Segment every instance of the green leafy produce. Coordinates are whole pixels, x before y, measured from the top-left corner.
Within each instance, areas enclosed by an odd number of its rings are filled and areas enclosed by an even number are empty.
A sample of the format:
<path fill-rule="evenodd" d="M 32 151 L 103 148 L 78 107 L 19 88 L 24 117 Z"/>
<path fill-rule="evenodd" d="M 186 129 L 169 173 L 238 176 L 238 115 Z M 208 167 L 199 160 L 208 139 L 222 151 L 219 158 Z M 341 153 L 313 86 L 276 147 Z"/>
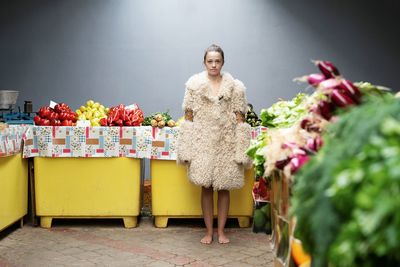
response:
<path fill-rule="evenodd" d="M 297 217 L 296 235 L 301 239 L 305 248 L 313 256 L 313 266 L 327 266 L 328 261 L 332 266 L 400 266 L 400 260 L 400 204 L 400 100 L 387 95 L 381 98 L 374 97 L 367 100 L 365 104 L 353 109 L 341 117 L 338 122 L 330 126 L 324 138 L 325 144 L 318 154 L 304 166 L 296 176 L 293 191 L 291 212 Z"/>
<path fill-rule="evenodd" d="M 172 121 L 172 118 L 168 111 L 164 112 L 157 112 L 145 117 L 143 123 L 142 121 L 142 126 L 158 126 L 152 123 L 153 120 L 153 123 L 159 123 L 161 120 L 163 123 L 162 127 L 165 126 L 171 126 L 171 127 L 175 126 L 175 122 L 172 123 L 174 123 L 173 126 L 168 124 Z M 162 125 L 158 125 L 159 127 Z M 157 122 L 154 122 L 155 121 Z"/>
<path fill-rule="evenodd" d="M 353 84 L 361 91 L 363 95 L 372 96 L 381 96 L 390 92 L 391 92 L 391 89 L 383 86 L 377 85 L 372 84 L 368 82 L 357 82 Z"/>
<path fill-rule="evenodd" d="M 290 127 L 292 125 L 301 118 L 307 115 L 309 107 L 309 102 L 307 101 L 309 96 L 303 93 L 300 93 L 290 101 L 279 101 L 274 104 L 268 109 L 262 109 L 260 115 L 263 126 L 273 128 L 277 127 L 282 128 Z"/>
<path fill-rule="evenodd" d="M 263 177 L 265 171 L 264 167 L 265 159 L 263 155 L 262 150 L 267 144 L 267 137 L 266 133 L 262 133 L 264 134 L 259 135 L 256 140 L 251 140 L 250 146 L 246 152 L 247 154 L 253 161 L 254 168 L 256 177 Z"/>

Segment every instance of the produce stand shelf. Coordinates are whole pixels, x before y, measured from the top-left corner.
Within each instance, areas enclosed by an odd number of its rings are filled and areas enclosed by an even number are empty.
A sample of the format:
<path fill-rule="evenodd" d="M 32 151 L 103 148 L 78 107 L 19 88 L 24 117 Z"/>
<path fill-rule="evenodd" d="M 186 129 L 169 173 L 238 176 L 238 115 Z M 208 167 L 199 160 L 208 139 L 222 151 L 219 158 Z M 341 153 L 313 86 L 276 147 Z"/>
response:
<path fill-rule="evenodd" d="M 27 214 L 28 204 L 28 167 L 27 160 L 22 158 L 22 154 L 18 153 L 11 156 L 0 157 L 0 231 L 1 231 L 12 224 L 20 220 L 22 227 L 23 221 L 23 217 Z"/>
<path fill-rule="evenodd" d="M 140 159 L 130 158 L 54 158 L 34 157 L 34 164 L 36 209 L 36 213 L 40 218 L 40 226 L 46 228 L 51 228 L 52 218 L 122 218 L 126 228 L 136 227 L 137 223 L 137 217 L 140 211 L 140 188 L 141 184 L 140 177 Z"/>
<path fill-rule="evenodd" d="M 163 228 L 167 226 L 169 218 L 202 218 L 202 212 L 200 204 L 201 188 L 193 184 L 188 181 L 186 167 L 177 165 L 176 161 L 166 160 L 152 160 L 151 165 L 152 187 L 151 185 L 152 195 L 152 213 L 155 218 L 155 226 Z M 244 187 L 238 190 L 232 190 L 230 193 L 230 206 L 228 218 L 237 218 L 240 227 L 249 227 L 251 218 L 253 213 L 253 205 L 252 190 L 254 182 L 254 174 L 253 170 L 247 170 L 245 176 L 245 183 Z M 214 196 L 214 216 L 216 216 L 216 208 L 217 194 L 215 191 Z"/>

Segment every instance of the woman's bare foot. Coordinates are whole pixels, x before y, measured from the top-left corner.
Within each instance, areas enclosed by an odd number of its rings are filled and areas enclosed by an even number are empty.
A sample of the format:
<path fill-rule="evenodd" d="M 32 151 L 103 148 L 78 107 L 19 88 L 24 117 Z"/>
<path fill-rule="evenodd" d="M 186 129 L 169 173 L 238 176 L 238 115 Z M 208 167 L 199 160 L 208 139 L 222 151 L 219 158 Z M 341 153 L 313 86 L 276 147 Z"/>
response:
<path fill-rule="evenodd" d="M 202 244 L 211 244 L 213 240 L 213 236 L 211 235 L 207 235 L 203 237 L 200 241 Z"/>
<path fill-rule="evenodd" d="M 226 244 L 230 242 L 229 238 L 226 237 L 225 234 L 219 234 L 218 241 L 220 244 Z"/>

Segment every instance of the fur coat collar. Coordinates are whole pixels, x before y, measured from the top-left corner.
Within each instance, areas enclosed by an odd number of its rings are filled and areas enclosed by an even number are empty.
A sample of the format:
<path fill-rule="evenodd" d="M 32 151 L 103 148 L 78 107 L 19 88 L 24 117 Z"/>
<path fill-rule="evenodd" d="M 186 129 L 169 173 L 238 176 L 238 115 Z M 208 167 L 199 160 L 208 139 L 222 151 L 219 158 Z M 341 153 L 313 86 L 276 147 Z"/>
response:
<path fill-rule="evenodd" d="M 210 82 L 207 75 L 207 71 L 204 71 L 195 75 L 190 78 L 186 85 L 189 88 L 193 90 L 199 90 L 202 96 L 207 98 L 211 100 L 214 100 L 222 97 L 227 100 L 227 99 L 231 99 L 235 84 L 235 81 L 231 74 L 227 72 L 221 72 L 222 78 L 220 87 L 220 91 L 218 96 L 213 96 L 211 93 L 211 89 Z"/>

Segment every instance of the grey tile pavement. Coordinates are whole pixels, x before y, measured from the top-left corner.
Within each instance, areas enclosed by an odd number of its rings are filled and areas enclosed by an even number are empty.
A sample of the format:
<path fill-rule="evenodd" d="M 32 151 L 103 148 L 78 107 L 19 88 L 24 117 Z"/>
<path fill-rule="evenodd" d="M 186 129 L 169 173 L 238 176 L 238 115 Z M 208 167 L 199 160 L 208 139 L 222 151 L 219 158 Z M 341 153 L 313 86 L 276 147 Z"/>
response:
<path fill-rule="evenodd" d="M 52 229 L 46 229 L 26 225 L 22 228 L 12 226 L 0 233 L 0 267 L 50 266 L 161 266 L 273 266 L 273 258 L 269 242 L 269 236 L 261 233 L 256 234 L 252 232 L 251 228 L 240 228 L 229 220 L 226 231 L 231 240 L 230 244 L 222 245 L 215 241 L 210 245 L 204 245 L 199 242 L 204 232 L 204 227 L 201 219 L 191 220 L 170 220 L 168 228 L 154 228 L 151 217 L 142 217 L 137 228 L 129 229 L 123 228 L 122 220 L 54 220 Z"/>

